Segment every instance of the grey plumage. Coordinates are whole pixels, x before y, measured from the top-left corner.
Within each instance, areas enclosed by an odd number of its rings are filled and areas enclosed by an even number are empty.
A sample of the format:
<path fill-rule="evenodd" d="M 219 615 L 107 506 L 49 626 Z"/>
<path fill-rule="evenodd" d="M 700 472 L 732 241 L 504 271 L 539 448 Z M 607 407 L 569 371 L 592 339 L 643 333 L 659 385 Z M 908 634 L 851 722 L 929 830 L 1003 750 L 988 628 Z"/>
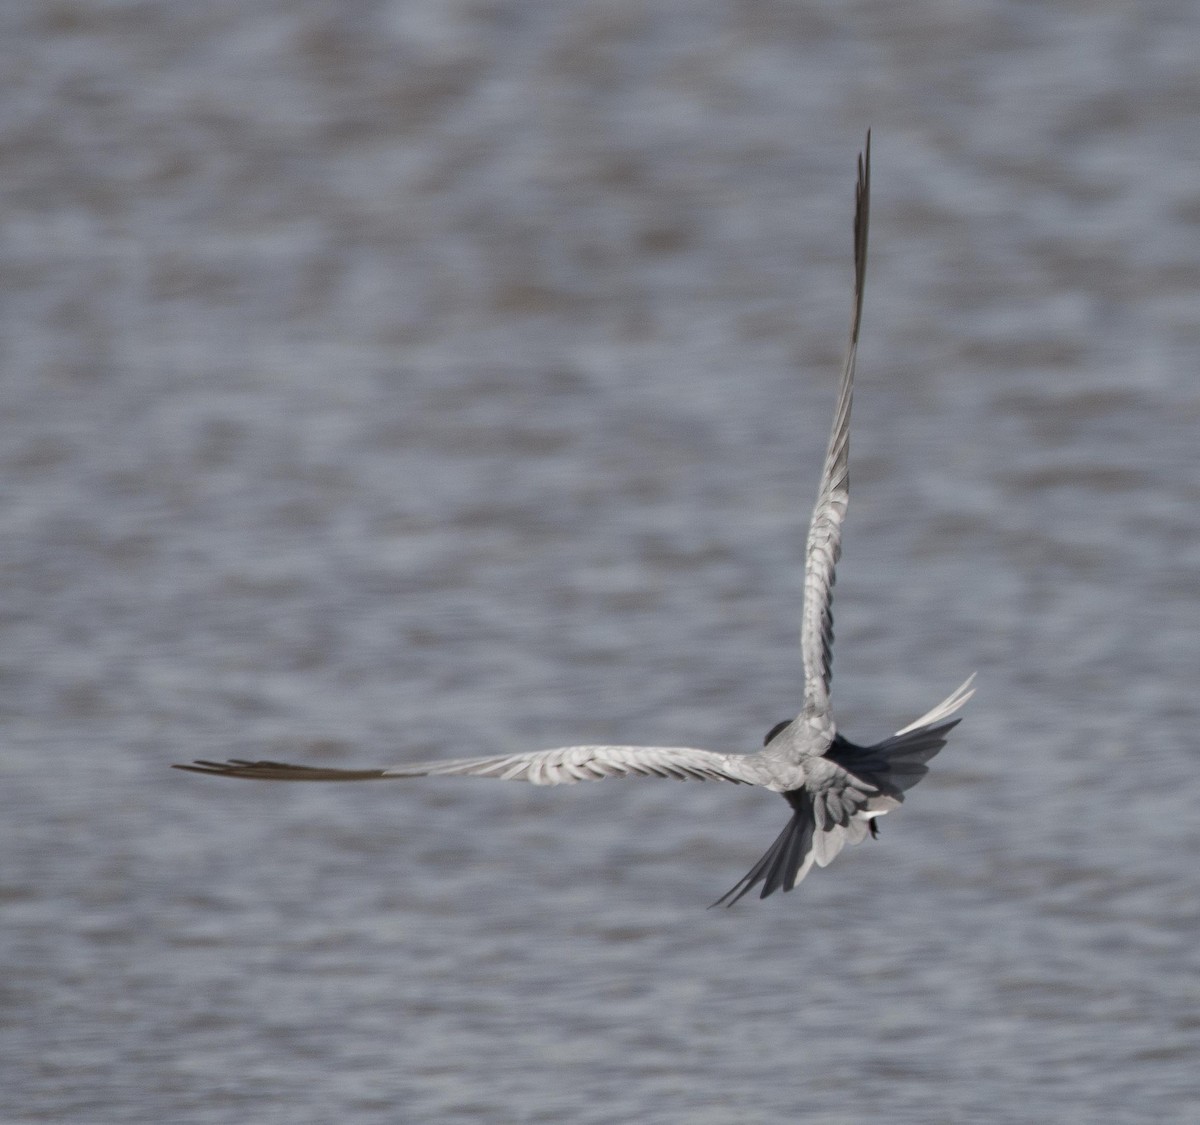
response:
<path fill-rule="evenodd" d="M 849 499 L 848 457 L 854 374 L 865 284 L 870 198 L 870 134 L 859 158 L 854 226 L 854 289 L 850 337 L 840 382 L 834 420 L 806 545 L 801 651 L 805 680 L 802 712 L 794 719 L 777 725 L 768 735 L 763 750 L 753 754 L 726 753 L 683 747 L 617 746 L 576 746 L 514 754 L 418 763 L 378 769 L 340 769 L 238 759 L 223 762 L 201 761 L 173 768 L 224 777 L 290 781 L 358 781 L 437 776 L 474 776 L 552 785 L 630 776 L 752 784 L 783 794 L 793 812 L 792 819 L 758 863 L 715 904 L 731 905 L 761 883 L 760 897 L 792 889 L 814 865 L 826 867 L 847 843 L 860 843 L 875 827 L 875 820 L 903 802 L 903 793 L 927 773 L 927 766 L 959 719 L 950 719 L 972 696 L 973 676 L 924 716 L 878 744 L 863 747 L 847 741 L 836 729 L 831 706 L 833 628 L 831 607 L 836 565 L 841 553 L 841 530 Z"/>

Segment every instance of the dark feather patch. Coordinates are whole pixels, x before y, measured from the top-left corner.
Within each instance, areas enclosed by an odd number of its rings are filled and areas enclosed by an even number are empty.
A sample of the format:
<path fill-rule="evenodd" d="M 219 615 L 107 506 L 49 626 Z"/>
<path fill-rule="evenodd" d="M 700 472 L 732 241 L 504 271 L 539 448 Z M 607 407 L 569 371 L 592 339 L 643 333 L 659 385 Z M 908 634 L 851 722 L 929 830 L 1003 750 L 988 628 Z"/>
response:
<path fill-rule="evenodd" d="M 764 885 L 759 897 L 763 899 L 778 890 L 789 891 L 795 886 L 797 874 L 808 858 L 812 849 L 815 827 L 811 803 L 805 800 L 803 794 L 784 794 L 795 811 L 791 819 L 767 851 L 738 883 L 711 906 L 731 906 L 760 883 Z"/>

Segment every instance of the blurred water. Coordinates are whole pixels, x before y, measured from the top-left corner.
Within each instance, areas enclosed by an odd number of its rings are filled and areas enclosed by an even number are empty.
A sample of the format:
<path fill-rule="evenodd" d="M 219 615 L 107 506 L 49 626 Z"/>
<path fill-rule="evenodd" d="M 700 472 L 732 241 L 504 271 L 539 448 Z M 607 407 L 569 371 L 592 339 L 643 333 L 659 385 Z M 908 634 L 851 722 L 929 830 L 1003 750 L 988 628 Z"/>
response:
<path fill-rule="evenodd" d="M 1193 1122 L 1200 1111 L 1195 787 L 1200 361 L 1200 78 L 1195 5 L 675 2 L 117 3 L 53 1 L 1 13 L 0 713 L 3 717 L 0 1117 L 14 1123 L 506 1121 Z M 799 555 L 823 449 L 847 318 L 853 159 L 868 124 L 876 130 L 873 242 L 852 457 L 854 489 L 838 598 L 838 699 L 844 730 L 865 741 L 906 723 L 978 668 L 981 688 L 948 752 L 883 833 L 789 895 L 704 911 L 767 846 L 787 812 L 774 796 L 732 788 L 620 782 L 555 791 L 452 780 L 391 787 L 276 787 L 206 781 L 166 769 L 191 757 L 271 756 L 348 765 L 613 739 L 751 749 L 798 701 Z"/>

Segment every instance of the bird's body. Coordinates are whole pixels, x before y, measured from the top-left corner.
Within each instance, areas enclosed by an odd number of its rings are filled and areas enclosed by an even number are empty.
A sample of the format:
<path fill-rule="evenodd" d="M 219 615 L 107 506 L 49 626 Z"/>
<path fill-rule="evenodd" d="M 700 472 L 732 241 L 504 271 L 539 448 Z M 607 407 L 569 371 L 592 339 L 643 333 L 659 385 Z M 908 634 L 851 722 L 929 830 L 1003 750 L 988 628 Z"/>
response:
<path fill-rule="evenodd" d="M 389 768 L 351 770 L 236 759 L 225 763 L 202 761 L 174 768 L 226 777 L 298 781 L 354 781 L 431 776 L 477 776 L 550 785 L 623 776 L 652 776 L 686 780 L 718 780 L 758 786 L 782 794 L 793 811 L 792 820 L 756 865 L 717 904 L 731 905 L 761 882 L 763 898 L 778 889 L 791 890 L 815 864 L 824 867 L 846 846 L 875 834 L 875 819 L 901 804 L 904 792 L 928 772 L 926 763 L 940 750 L 958 719 L 950 718 L 971 698 L 973 677 L 924 716 L 887 739 L 870 747 L 853 745 L 838 732 L 831 709 L 832 593 L 848 496 L 848 454 L 854 371 L 864 288 L 869 210 L 870 135 L 864 156 L 859 157 L 854 227 L 855 281 L 851 332 L 821 484 L 807 539 L 801 643 L 805 682 L 803 705 L 797 717 L 771 729 L 763 749 L 751 755 L 680 747 L 616 746 L 576 746 L 508 755 L 416 763 Z"/>

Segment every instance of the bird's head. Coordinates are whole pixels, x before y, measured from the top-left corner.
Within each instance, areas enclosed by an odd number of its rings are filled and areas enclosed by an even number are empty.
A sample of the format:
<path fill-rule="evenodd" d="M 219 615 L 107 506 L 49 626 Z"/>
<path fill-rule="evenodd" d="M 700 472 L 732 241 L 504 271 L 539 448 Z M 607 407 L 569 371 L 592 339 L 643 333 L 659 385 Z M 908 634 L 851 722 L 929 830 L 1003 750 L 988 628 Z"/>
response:
<path fill-rule="evenodd" d="M 764 739 L 764 747 L 770 744 L 772 740 L 786 728 L 791 725 L 793 720 L 786 720 L 778 723 L 769 730 Z"/>

